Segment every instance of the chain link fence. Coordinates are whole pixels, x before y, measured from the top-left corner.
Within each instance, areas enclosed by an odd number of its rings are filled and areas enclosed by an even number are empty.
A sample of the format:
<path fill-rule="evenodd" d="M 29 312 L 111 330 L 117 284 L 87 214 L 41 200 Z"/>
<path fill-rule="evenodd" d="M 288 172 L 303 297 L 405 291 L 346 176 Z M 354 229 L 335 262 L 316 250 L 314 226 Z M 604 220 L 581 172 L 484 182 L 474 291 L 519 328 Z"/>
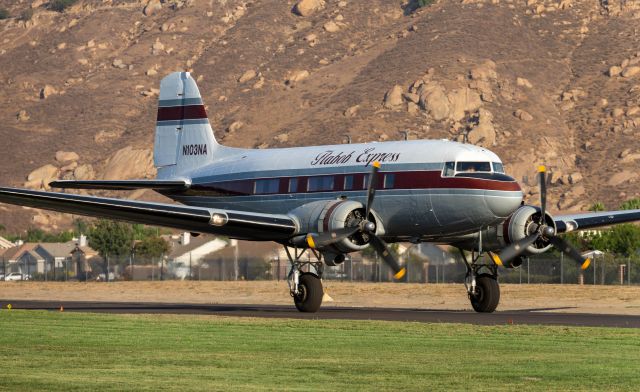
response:
<path fill-rule="evenodd" d="M 11 263 L 1 259 L 0 276 L 12 275 L 14 280 L 22 280 L 16 275 L 21 274 L 23 279 L 42 281 L 95 281 L 116 280 L 140 281 L 175 280 L 286 280 L 290 268 L 287 260 L 254 258 L 224 259 L 206 261 L 199 263 L 178 263 L 162 258 L 145 258 L 132 256 L 114 257 L 103 260 L 68 260 L 37 265 Z M 574 261 L 561 255 L 550 254 L 525 257 L 522 266 L 513 269 L 499 268 L 499 280 L 503 283 L 526 284 L 640 285 L 640 259 L 636 257 L 616 257 L 607 254 L 595 257 L 587 271 L 582 271 Z M 329 280 L 363 282 L 393 282 L 393 273 L 381 259 L 363 259 L 349 255 L 343 264 L 333 267 L 325 267 L 323 278 Z M 461 259 L 451 263 L 433 263 L 412 259 L 407 263 L 406 283 L 464 283 L 466 268 Z"/>

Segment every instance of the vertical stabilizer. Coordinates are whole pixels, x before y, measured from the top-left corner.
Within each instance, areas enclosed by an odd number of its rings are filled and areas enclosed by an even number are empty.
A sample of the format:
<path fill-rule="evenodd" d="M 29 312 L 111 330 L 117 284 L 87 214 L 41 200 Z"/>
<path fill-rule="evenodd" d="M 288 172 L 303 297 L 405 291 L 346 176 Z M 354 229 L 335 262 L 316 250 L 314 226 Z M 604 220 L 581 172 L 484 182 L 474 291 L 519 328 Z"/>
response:
<path fill-rule="evenodd" d="M 213 134 L 199 90 L 194 80 L 188 72 L 175 72 L 161 80 L 154 149 L 154 163 L 158 170 L 158 178 L 166 178 L 188 174 L 191 171 L 211 162 L 218 145 Z"/>

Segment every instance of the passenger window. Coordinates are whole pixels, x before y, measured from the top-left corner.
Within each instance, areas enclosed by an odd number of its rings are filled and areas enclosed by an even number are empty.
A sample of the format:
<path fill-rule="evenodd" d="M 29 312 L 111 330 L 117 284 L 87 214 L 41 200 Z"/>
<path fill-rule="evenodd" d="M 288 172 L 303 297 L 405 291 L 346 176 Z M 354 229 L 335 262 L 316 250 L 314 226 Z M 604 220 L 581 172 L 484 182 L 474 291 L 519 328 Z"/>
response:
<path fill-rule="evenodd" d="M 494 172 L 504 174 L 504 168 L 502 163 L 494 162 L 492 163 L 493 167 L 493 170 Z"/>
<path fill-rule="evenodd" d="M 453 162 L 446 162 L 444 166 L 443 173 L 443 177 L 453 177 L 455 173 L 455 163 Z"/>
<path fill-rule="evenodd" d="M 263 194 L 276 193 L 279 191 L 279 187 L 280 179 L 262 179 L 255 181 L 254 190 L 254 194 Z"/>
<path fill-rule="evenodd" d="M 354 180 L 353 175 L 346 175 L 344 178 L 344 190 L 352 190 L 354 183 L 353 185 Z"/>
<path fill-rule="evenodd" d="M 385 174 L 384 176 L 383 187 L 384 189 L 388 189 L 393 188 L 395 180 L 395 174 Z"/>
<path fill-rule="evenodd" d="M 333 190 L 334 186 L 334 176 L 321 176 L 319 177 L 311 177 L 308 179 L 307 190 L 312 192 L 315 191 L 328 191 Z"/>
<path fill-rule="evenodd" d="M 298 190 L 298 179 L 296 178 L 290 178 L 289 181 L 288 192 L 291 193 L 296 193 Z"/>
<path fill-rule="evenodd" d="M 362 189 L 368 189 L 369 183 L 369 174 L 365 174 L 363 177 L 363 180 Z"/>
<path fill-rule="evenodd" d="M 491 166 L 489 162 L 457 162 L 456 168 L 456 172 L 459 173 L 464 172 L 462 173 L 479 172 L 491 172 Z"/>

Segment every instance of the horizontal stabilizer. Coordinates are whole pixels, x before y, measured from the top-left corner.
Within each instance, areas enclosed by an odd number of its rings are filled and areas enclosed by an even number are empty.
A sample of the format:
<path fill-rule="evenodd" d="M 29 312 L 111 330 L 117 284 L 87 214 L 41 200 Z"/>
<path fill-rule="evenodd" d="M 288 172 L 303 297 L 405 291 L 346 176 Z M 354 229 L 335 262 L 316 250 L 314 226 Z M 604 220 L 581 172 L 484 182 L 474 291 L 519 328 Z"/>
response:
<path fill-rule="evenodd" d="M 182 180 L 96 180 L 85 180 L 83 181 L 69 180 L 52 181 L 49 185 L 55 188 L 78 189 L 92 189 L 115 190 L 131 190 L 142 189 L 165 190 L 187 190 L 190 186 L 189 182 Z"/>

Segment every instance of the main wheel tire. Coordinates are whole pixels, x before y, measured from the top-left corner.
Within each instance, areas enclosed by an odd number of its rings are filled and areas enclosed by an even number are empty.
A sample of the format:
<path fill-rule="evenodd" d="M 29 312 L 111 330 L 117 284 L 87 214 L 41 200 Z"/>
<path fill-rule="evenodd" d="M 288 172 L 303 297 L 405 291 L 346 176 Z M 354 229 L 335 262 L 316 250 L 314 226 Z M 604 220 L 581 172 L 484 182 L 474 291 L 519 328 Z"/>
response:
<path fill-rule="evenodd" d="M 492 275 L 479 275 L 476 280 L 476 294 L 470 296 L 471 305 L 476 312 L 485 313 L 490 313 L 495 311 L 499 303 L 500 295 L 500 289 L 497 281 Z"/>
<path fill-rule="evenodd" d="M 321 305 L 324 293 L 321 281 L 315 274 L 309 273 L 304 273 L 300 275 L 298 287 L 299 294 L 294 296 L 294 302 L 297 309 L 301 312 L 305 312 L 314 313 L 318 311 Z"/>

